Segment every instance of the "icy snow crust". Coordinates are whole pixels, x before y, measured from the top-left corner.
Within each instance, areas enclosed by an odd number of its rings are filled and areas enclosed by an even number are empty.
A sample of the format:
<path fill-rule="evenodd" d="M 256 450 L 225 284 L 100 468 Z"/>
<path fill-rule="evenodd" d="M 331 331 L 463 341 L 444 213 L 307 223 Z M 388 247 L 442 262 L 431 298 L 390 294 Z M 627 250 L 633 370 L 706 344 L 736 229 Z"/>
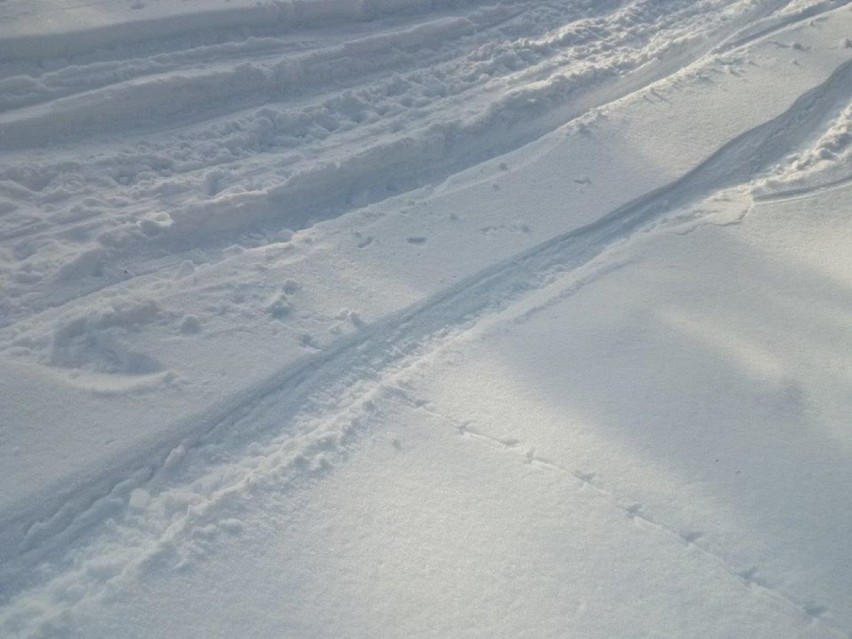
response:
<path fill-rule="evenodd" d="M 0 635 L 12 637 L 457 637 L 852 637 L 852 432 L 852 152 L 852 9 L 847 1 L 761 0 L 452 3 L 411 1 L 181 2 L 88 3 L 6 0 L 0 4 L 0 545 Z"/>

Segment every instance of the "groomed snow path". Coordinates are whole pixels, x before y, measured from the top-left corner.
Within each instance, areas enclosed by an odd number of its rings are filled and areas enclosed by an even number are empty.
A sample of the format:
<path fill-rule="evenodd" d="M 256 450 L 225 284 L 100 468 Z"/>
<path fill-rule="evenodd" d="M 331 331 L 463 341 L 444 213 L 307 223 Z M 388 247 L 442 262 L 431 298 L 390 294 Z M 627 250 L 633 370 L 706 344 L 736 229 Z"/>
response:
<path fill-rule="evenodd" d="M 0 637 L 305 637 L 852 638 L 852 188 L 852 5 L 843 0 L 467 0 L 132 1 L 0 0 Z"/>

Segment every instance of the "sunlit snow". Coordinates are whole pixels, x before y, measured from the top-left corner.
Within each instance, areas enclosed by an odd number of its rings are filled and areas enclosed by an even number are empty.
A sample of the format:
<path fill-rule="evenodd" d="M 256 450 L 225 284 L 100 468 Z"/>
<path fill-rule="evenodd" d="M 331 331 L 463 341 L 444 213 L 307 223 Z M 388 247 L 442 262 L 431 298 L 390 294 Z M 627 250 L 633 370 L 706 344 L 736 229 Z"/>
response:
<path fill-rule="evenodd" d="M 852 3 L 842 0 L 470 0 L 466 2 L 411 0 L 100 0 L 0 0 L 0 636 L 12 638 L 425 637 L 849 639 L 852 627 Z"/>

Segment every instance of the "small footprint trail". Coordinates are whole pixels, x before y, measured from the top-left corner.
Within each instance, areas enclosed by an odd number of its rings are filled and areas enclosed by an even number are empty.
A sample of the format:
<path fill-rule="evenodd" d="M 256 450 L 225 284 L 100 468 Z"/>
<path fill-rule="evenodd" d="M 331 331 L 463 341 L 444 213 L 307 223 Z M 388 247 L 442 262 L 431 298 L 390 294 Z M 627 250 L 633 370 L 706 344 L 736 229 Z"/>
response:
<path fill-rule="evenodd" d="M 722 554 L 709 549 L 702 541 L 705 536 L 704 531 L 674 527 L 657 518 L 641 503 L 632 501 L 620 493 L 617 487 L 601 480 L 595 472 L 571 469 L 560 463 L 541 455 L 518 439 L 501 439 L 477 430 L 468 422 L 458 420 L 432 408 L 426 402 L 414 401 L 405 393 L 398 393 L 393 396 L 413 410 L 424 411 L 436 418 L 462 437 L 479 442 L 500 452 L 516 456 L 524 463 L 576 480 L 578 489 L 586 489 L 607 500 L 611 507 L 624 512 L 626 521 L 641 526 L 655 534 L 660 534 L 678 541 L 683 549 L 697 552 L 735 579 L 748 585 L 752 591 L 777 603 L 797 615 L 801 615 L 820 625 L 833 637 L 844 639 L 849 636 L 822 617 L 829 609 L 818 603 L 789 594 L 762 579 L 756 565 L 744 569 L 736 565 Z"/>
<path fill-rule="evenodd" d="M 803 143 L 852 95 L 852 63 L 841 64 L 823 84 L 803 94 L 786 112 L 730 141 L 679 180 L 624 205 L 593 224 L 552 239 L 457 284 L 417 306 L 371 326 L 299 366 L 285 368 L 262 385 L 211 408 L 208 412 L 177 427 L 171 440 L 158 442 L 146 451 L 138 451 L 107 468 L 89 485 L 59 492 L 43 506 L 24 511 L 3 525 L 0 582 L 8 585 L 2 596 L 6 600 L 40 581 L 32 570 L 47 559 L 62 563 L 69 546 L 78 548 L 97 534 L 97 526 L 107 514 L 119 515 L 128 495 L 136 486 L 202 483 L 205 476 L 220 476 L 225 485 L 202 494 L 203 507 L 148 531 L 120 524 L 112 531 L 127 543 L 129 556 L 147 553 L 167 536 L 171 546 L 185 544 L 196 522 L 217 519 L 232 501 L 264 479 L 273 483 L 284 467 L 298 474 L 311 458 L 336 445 L 354 423 L 346 417 L 353 408 L 366 405 L 384 378 L 438 341 L 562 273 L 583 266 L 608 247 L 677 208 L 722 189 L 748 181 Z M 282 449 L 301 451 L 281 462 L 271 460 L 271 451 Z M 252 452 L 246 441 L 270 443 Z M 183 457 L 176 472 L 173 461 Z"/>

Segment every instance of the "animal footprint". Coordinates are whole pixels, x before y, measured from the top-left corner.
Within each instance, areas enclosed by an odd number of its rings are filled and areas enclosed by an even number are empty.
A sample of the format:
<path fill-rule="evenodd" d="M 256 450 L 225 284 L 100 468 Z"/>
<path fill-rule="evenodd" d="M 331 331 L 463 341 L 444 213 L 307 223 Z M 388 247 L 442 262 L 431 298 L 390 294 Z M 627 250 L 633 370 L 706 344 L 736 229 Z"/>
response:
<path fill-rule="evenodd" d="M 584 473 L 580 471 L 576 471 L 574 474 L 576 478 L 584 483 L 591 484 L 596 477 L 596 473 Z"/>
<path fill-rule="evenodd" d="M 643 508 L 642 504 L 637 502 L 625 508 L 625 511 L 630 519 L 634 519 L 637 517 L 644 517 L 642 512 Z"/>
<path fill-rule="evenodd" d="M 704 536 L 704 533 L 700 531 L 685 530 L 681 530 L 679 534 L 684 541 L 688 544 L 692 544 L 699 539 Z"/>
<path fill-rule="evenodd" d="M 812 602 L 804 607 L 805 612 L 808 617 L 812 619 L 816 619 L 820 617 L 827 611 L 827 607 L 823 605 L 816 603 Z"/>
<path fill-rule="evenodd" d="M 745 581 L 750 583 L 754 583 L 756 579 L 757 571 L 758 570 L 756 566 L 753 566 L 749 568 L 740 572 L 739 575 Z"/>

